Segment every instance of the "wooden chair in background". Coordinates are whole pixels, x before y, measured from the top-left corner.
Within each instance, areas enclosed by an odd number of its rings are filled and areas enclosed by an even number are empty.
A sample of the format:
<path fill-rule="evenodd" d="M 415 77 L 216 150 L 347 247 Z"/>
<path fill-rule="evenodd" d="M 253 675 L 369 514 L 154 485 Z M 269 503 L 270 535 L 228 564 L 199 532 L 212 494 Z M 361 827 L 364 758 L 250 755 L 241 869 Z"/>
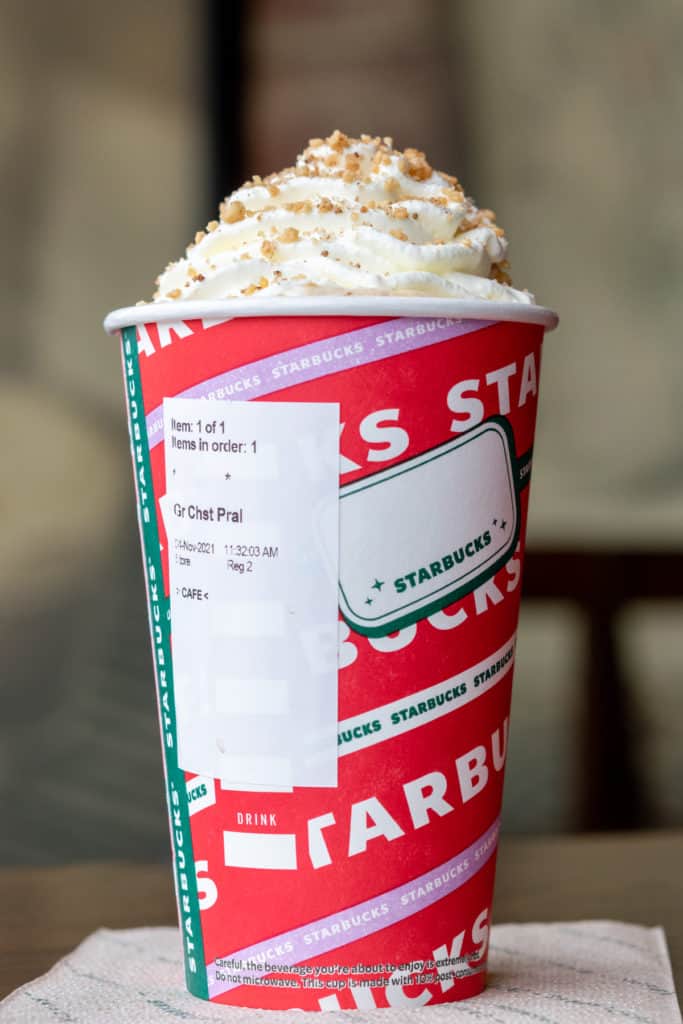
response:
<path fill-rule="evenodd" d="M 617 634 L 619 615 L 631 602 L 683 598 L 683 551 L 602 551 L 537 549 L 527 552 L 523 588 L 524 599 L 532 601 L 573 601 L 585 616 L 587 635 L 582 679 L 580 744 L 579 821 L 583 830 L 629 829 L 652 825 L 645 781 L 639 774 L 633 742 L 637 729 L 633 703 L 619 649 Z"/>

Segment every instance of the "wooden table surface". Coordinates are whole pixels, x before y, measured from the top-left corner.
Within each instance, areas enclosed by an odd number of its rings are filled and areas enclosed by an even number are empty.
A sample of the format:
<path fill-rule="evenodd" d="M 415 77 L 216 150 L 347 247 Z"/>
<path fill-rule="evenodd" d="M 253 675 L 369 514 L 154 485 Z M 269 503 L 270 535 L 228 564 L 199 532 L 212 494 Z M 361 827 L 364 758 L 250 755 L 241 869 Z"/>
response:
<path fill-rule="evenodd" d="M 494 918 L 496 922 L 550 921 L 606 918 L 665 927 L 678 990 L 683 991 L 683 831 L 567 837 L 503 839 L 499 856 Z M 21 984 L 38 976 L 98 927 L 121 928 L 176 924 L 170 868 L 166 865 L 92 863 L 53 868 L 0 868 L 0 998 Z"/>

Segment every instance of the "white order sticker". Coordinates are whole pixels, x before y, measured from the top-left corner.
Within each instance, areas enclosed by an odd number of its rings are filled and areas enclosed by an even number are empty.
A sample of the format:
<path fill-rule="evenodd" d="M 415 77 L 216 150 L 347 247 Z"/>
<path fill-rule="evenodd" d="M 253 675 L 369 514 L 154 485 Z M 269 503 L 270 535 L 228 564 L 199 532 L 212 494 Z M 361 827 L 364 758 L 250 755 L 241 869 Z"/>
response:
<path fill-rule="evenodd" d="M 316 543 L 321 509 L 325 508 L 327 537 L 339 532 L 334 523 L 339 483 L 339 406 L 332 403 L 217 402 L 174 398 L 164 400 L 165 462 L 167 493 L 161 503 L 169 550 L 172 646 L 179 766 L 187 771 L 221 781 L 224 786 L 273 789 L 295 786 L 337 786 L 337 664 L 310 657 L 310 636 L 337 630 L 338 604 L 334 539 L 328 546 L 328 566 L 319 556 Z"/>
<path fill-rule="evenodd" d="M 510 429 L 503 419 L 491 419 L 474 429 L 431 450 L 340 488 L 339 510 L 332 502 L 324 509 L 322 538 L 332 565 L 340 536 L 339 571 L 339 602 L 343 616 L 354 630 L 367 636 L 382 636 L 400 629 L 448 605 L 493 575 L 513 553 L 519 534 L 519 506 Z"/>

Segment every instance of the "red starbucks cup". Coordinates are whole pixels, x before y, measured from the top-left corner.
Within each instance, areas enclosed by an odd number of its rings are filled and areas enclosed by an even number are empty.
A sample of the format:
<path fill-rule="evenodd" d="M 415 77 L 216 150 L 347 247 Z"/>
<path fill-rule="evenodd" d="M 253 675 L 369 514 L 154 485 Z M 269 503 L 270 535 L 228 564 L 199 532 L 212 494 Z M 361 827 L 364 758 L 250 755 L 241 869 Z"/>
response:
<path fill-rule="evenodd" d="M 311 1010 L 415 1006 L 467 999 L 484 988 L 505 761 L 543 333 L 558 323 L 555 314 L 538 306 L 422 298 L 344 297 L 153 304 L 116 311 L 105 320 L 106 330 L 120 334 L 160 720 L 179 918 L 189 990 L 213 1002 L 254 1008 Z"/>

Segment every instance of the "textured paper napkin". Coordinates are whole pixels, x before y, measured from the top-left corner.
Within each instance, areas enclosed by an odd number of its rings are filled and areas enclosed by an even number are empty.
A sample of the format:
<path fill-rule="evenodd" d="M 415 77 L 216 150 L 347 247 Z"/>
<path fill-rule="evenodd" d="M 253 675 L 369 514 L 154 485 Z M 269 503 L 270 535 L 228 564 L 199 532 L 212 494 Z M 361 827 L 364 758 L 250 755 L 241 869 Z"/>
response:
<path fill-rule="evenodd" d="M 454 1005 L 326 1012 L 324 1019 L 351 1024 L 451 1024 L 478 1019 L 491 1024 L 573 1024 L 630 1022 L 634 1024 L 681 1024 L 663 930 L 611 922 L 598 921 L 555 924 L 497 925 L 492 930 L 488 987 L 483 995 Z M 256 1024 L 291 1024 L 301 1019 L 302 1011 L 263 1011 L 239 1009 L 201 1002 L 185 991 L 178 932 L 170 927 L 114 931 L 100 929 L 43 976 L 17 990 L 0 1004 L 0 1024 L 170 1024 L 174 1021 Z"/>

